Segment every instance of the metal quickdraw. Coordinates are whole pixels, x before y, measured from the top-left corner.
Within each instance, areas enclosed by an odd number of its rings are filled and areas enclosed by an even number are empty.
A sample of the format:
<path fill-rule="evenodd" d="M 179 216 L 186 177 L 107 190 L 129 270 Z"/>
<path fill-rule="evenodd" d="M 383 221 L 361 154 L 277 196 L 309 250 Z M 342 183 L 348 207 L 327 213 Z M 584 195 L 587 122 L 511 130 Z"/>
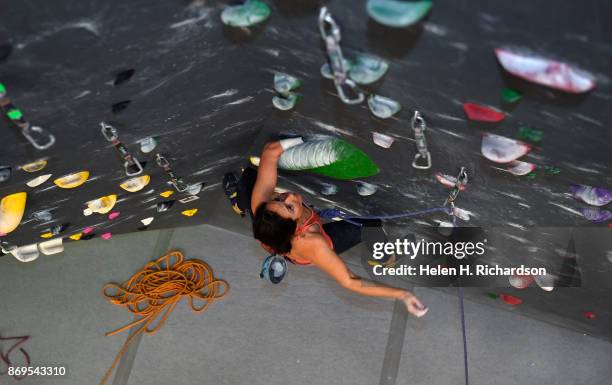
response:
<path fill-rule="evenodd" d="M 467 172 L 465 167 L 461 167 L 456 179 L 455 185 L 451 189 L 448 196 L 443 205 L 445 207 L 450 204 L 451 209 L 450 214 L 453 219 L 453 225 L 456 222 L 455 207 L 454 203 L 458 196 L 461 190 L 468 182 L 468 177 Z"/>
<path fill-rule="evenodd" d="M 424 119 L 419 111 L 415 111 L 411 121 L 411 126 L 414 131 L 417 150 L 418 151 L 415 155 L 412 166 L 417 169 L 429 169 L 432 165 L 430 152 L 428 150 L 426 139 L 424 133 L 426 129 L 426 124 Z M 423 165 L 419 164 L 419 159 L 424 159 L 425 164 Z"/>
<path fill-rule="evenodd" d="M 172 170 L 168 161 L 164 156 L 157 152 L 155 159 L 158 166 L 162 168 L 167 174 L 170 180 L 168 183 L 174 187 L 177 192 L 182 192 L 186 191 L 189 187 L 183 180 L 175 175 Z"/>
<path fill-rule="evenodd" d="M 37 126 L 33 126 L 23 118 L 23 114 L 12 102 L 6 95 L 6 89 L 2 83 L 0 83 L 0 107 L 8 118 L 16 125 L 21 128 L 21 133 L 31 144 L 35 149 L 42 150 L 50 148 L 55 142 L 55 137 L 42 128 Z"/>
<path fill-rule="evenodd" d="M 346 68 L 345 61 L 340 45 L 341 37 L 341 33 L 337 24 L 326 7 L 322 7 L 319 14 L 318 24 L 321 36 L 325 42 L 329 65 L 332 72 L 336 89 L 341 100 L 346 104 L 360 104 L 365 98 L 364 94 L 359 88 L 355 82 L 348 77 L 348 69 Z M 348 96 L 345 90 L 352 94 L 352 98 Z"/>
<path fill-rule="evenodd" d="M 104 122 L 100 123 L 102 133 L 107 141 L 109 141 L 116 149 L 121 157 L 121 158 L 125 160 L 124 166 L 125 170 L 125 174 L 128 176 L 135 176 L 140 174 L 143 172 L 143 168 L 140 162 L 134 156 L 130 154 L 126 148 L 118 138 L 118 133 L 116 129 L 110 125 Z"/>

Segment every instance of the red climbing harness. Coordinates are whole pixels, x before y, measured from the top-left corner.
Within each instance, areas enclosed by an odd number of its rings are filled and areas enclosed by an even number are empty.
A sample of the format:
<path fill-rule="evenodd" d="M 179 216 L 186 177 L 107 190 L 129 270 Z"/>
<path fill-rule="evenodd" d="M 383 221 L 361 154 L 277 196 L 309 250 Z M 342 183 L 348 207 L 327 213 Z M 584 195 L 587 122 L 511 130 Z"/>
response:
<path fill-rule="evenodd" d="M 295 235 L 299 235 L 305 233 L 307 229 L 314 225 L 318 225 L 322 236 L 325 238 L 332 250 L 334 246 L 332 240 L 329 236 L 325 231 L 322 224 L 319 216 L 313 208 L 309 208 L 311 212 L 310 216 L 295 230 Z M 285 256 L 289 261 L 295 264 L 302 265 L 312 265 L 312 262 L 305 259 L 292 258 Z M 265 244 L 260 242 L 261 247 L 265 250 L 269 252 L 274 254 L 275 252 L 272 248 Z M 305 204 L 304 207 L 308 207 Z"/>

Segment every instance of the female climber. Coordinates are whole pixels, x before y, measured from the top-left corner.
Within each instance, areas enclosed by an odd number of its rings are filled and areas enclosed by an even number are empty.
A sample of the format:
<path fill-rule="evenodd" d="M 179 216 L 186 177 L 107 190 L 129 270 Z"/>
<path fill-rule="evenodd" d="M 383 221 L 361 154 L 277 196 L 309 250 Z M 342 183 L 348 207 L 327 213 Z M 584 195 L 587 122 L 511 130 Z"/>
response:
<path fill-rule="evenodd" d="M 415 295 L 408 291 L 383 285 L 357 276 L 350 271 L 338 254 L 362 240 L 366 242 L 373 239 L 381 240 L 384 235 L 380 222 L 374 223 L 365 223 L 360 227 L 344 222 L 334 222 L 324 225 L 314 210 L 304 204 L 301 195 L 293 192 L 279 193 L 274 192 L 277 182 L 277 163 L 284 150 L 280 141 L 266 143 L 260 158 L 260 162 L 250 200 L 254 236 L 266 250 L 282 255 L 295 264 L 316 266 L 328 274 L 343 287 L 362 295 L 397 299 L 403 301 L 408 312 L 418 317 L 423 316 L 428 310 Z M 347 231 L 347 228 L 360 231 L 357 242 L 344 238 L 355 238 L 354 231 Z M 254 169 L 249 170 L 254 175 Z"/>

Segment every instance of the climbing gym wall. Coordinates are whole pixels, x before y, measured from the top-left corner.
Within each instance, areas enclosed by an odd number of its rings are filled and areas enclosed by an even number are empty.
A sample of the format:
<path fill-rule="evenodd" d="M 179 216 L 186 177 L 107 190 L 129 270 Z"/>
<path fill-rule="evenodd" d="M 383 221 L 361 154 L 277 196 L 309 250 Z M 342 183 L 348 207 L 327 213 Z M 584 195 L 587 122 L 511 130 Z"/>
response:
<path fill-rule="evenodd" d="M 63 1 L 56 3 L 16 3 L 2 9 L 1 45 L 13 47 L 0 66 L 0 80 L 3 85 L 3 149 L 0 153 L 3 249 L 21 248 L 23 259 L 33 258 L 40 248 L 32 245 L 56 239 L 71 242 L 141 230 L 199 224 L 234 212 L 220 205 L 222 175 L 246 164 L 268 140 L 301 135 L 308 142 L 322 142 L 317 153 L 326 155 L 287 163 L 278 184 L 302 193 L 319 208 L 338 208 L 353 213 L 390 214 L 443 206 L 453 188 L 458 190 L 453 218 L 463 225 L 493 229 L 504 245 L 489 256 L 491 263 L 535 261 L 559 268 L 568 257 L 579 255 L 573 272 L 610 272 L 610 246 L 588 249 L 590 238 L 605 239 L 610 230 L 610 121 L 612 29 L 604 16 L 612 13 L 609 2 L 592 1 L 583 4 L 531 2 L 449 1 L 406 3 L 394 1 L 274 1 L 256 2 L 174 1 Z M 610 317 L 600 285 L 571 292 L 555 291 L 553 298 L 534 281 L 532 290 L 488 293 L 511 306 L 523 306 L 577 320 L 579 327 L 604 333 L 603 322 Z M 427 236 L 452 219 L 446 212 L 393 221 L 389 226 L 394 237 L 412 233 Z M 335 142 L 360 158 L 343 158 L 352 175 L 326 169 Z M 552 305 L 550 297 L 570 304 L 565 310 Z M 462 168 L 467 172 L 466 185 L 456 182 Z M 567 243 L 575 236 L 575 251 Z"/>

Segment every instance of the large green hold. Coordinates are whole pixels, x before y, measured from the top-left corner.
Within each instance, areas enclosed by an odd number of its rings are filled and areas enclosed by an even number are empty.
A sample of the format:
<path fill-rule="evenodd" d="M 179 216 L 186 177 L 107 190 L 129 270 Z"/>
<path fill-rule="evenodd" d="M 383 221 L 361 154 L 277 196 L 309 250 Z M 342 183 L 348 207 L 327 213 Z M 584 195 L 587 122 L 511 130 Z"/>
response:
<path fill-rule="evenodd" d="M 279 160 L 278 165 L 280 169 L 297 171 L 303 170 L 332 178 L 343 180 L 348 180 L 367 177 L 375 175 L 379 172 L 379 167 L 371 160 L 367 154 L 351 144 L 343 140 L 335 138 L 326 138 L 313 140 L 291 148 L 285 151 Z"/>
<path fill-rule="evenodd" d="M 269 18 L 271 11 L 267 4 L 258 0 L 246 0 L 244 4 L 240 5 L 230 6 L 224 9 L 221 15 L 222 22 L 226 25 L 234 27 L 250 27 L 260 23 Z"/>
<path fill-rule="evenodd" d="M 368 15 L 377 22 L 385 26 L 399 28 L 410 26 L 418 22 L 429 12 L 433 5 L 432 1 L 410 1 L 388 0 L 368 0 L 366 6 Z"/>

